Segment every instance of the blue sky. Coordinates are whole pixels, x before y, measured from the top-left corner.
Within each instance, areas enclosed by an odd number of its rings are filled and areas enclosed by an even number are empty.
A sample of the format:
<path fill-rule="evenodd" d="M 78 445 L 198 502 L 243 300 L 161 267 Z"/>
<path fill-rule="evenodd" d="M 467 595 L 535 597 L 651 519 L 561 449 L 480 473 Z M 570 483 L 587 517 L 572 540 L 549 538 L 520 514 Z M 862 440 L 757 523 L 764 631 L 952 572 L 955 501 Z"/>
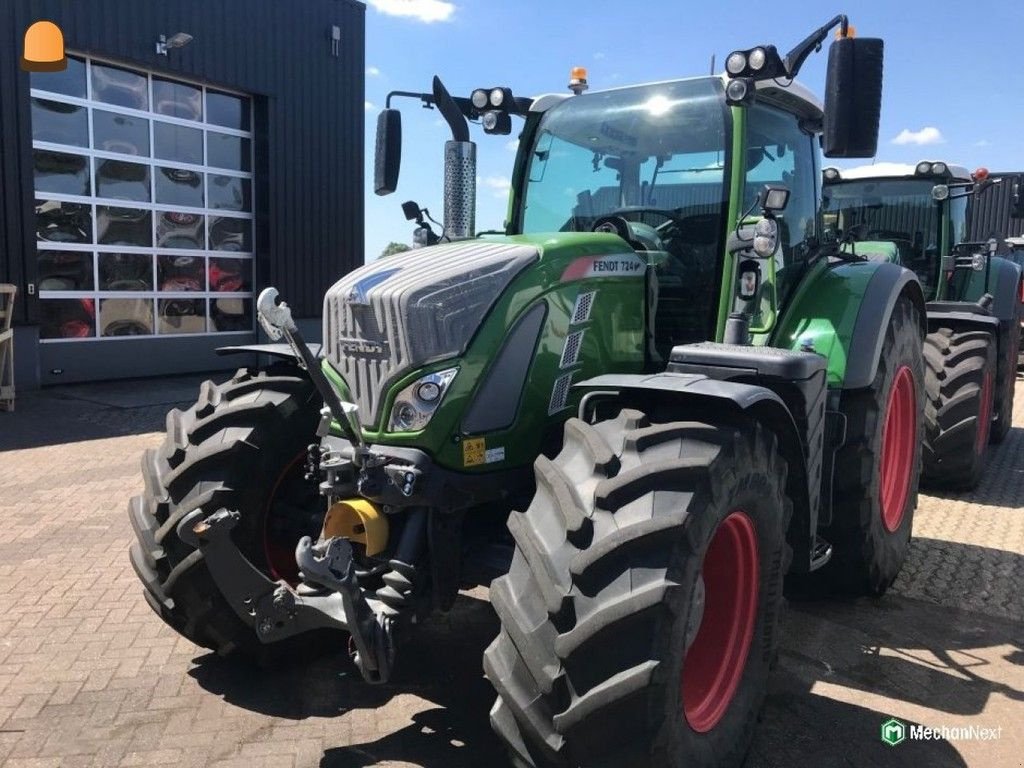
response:
<path fill-rule="evenodd" d="M 1024 5 L 1017 0 L 958 2 L 947 0 L 864 0 L 833 6 L 781 0 L 771 3 L 680 0 L 652 2 L 533 0 L 504 3 L 482 0 L 368 0 L 366 65 L 366 256 L 373 260 L 389 241 L 410 242 L 411 228 L 401 215 L 400 202 L 413 198 L 441 219 L 443 142 L 451 136 L 435 111 L 425 111 L 409 99 L 396 102 L 403 110 L 403 168 L 397 193 L 381 198 L 372 192 L 373 141 L 377 114 L 389 90 L 429 91 L 432 75 L 439 74 L 453 94 L 467 96 L 475 87 L 507 86 L 520 96 L 565 91 L 570 66 L 588 66 L 592 89 L 705 74 L 715 53 L 718 71 L 732 49 L 774 43 L 783 53 L 835 13 L 846 12 L 860 35 L 885 38 L 885 80 L 878 160 L 901 162 L 938 159 L 997 170 L 1024 170 L 1024 92 L 1019 52 L 1008 32 L 1024 30 Z M 487 136 L 475 125 L 471 129 L 478 146 L 477 229 L 500 228 L 504 218 L 519 120 L 515 119 L 512 137 Z M 821 95 L 826 57 L 824 51 L 808 59 L 799 79 Z"/>

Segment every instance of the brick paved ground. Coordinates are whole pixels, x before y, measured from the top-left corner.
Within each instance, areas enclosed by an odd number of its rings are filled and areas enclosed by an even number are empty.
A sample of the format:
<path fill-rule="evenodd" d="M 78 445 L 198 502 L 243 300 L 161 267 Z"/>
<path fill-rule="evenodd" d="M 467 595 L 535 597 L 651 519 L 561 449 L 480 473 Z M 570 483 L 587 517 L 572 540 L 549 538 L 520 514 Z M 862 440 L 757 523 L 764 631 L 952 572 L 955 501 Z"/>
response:
<path fill-rule="evenodd" d="M 465 598 L 451 616 L 425 629 L 417 645 L 408 649 L 396 682 L 377 689 L 361 684 L 339 655 L 287 670 L 258 674 L 214 658 L 168 630 L 147 608 L 125 555 L 131 534 L 125 511 L 126 499 L 139 488 L 138 462 L 142 449 L 156 444 L 166 408 L 193 391 L 196 382 L 185 380 L 160 385 L 72 388 L 19 399 L 17 414 L 0 414 L 0 761 L 7 766 L 270 766 L 353 768 L 373 765 L 438 767 L 503 765 L 502 756 L 485 721 L 493 696 L 480 671 L 480 655 L 496 629 L 483 589 Z M 748 765 L 754 768 L 793 766 L 1019 766 L 1024 762 L 1024 429 L 1018 428 L 993 455 L 986 479 L 978 492 L 958 498 L 922 497 L 909 561 L 893 592 L 879 601 L 791 602 L 786 612 L 780 664 Z M 1003 726 L 997 742 L 939 741 L 883 746 L 878 737 L 880 723 L 889 715 L 932 726 Z M 1018 383 L 1016 424 L 1024 424 L 1024 383 Z"/>

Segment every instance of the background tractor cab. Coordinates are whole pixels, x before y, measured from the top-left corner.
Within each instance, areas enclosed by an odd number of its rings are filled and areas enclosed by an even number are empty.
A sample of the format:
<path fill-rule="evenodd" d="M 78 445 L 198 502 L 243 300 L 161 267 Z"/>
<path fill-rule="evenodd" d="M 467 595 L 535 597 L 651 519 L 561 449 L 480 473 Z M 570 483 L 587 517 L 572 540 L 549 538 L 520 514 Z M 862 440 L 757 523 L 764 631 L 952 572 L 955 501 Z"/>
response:
<path fill-rule="evenodd" d="M 927 300 L 960 299 L 961 292 L 951 293 L 952 253 L 967 239 L 970 199 L 992 186 L 986 169 L 981 168 L 972 173 L 962 166 L 944 162 L 923 161 L 915 165 L 883 162 L 849 169 L 826 168 L 824 172 L 823 213 L 827 237 L 841 241 L 844 251 L 871 260 L 894 261 L 914 270 L 919 275 Z"/>

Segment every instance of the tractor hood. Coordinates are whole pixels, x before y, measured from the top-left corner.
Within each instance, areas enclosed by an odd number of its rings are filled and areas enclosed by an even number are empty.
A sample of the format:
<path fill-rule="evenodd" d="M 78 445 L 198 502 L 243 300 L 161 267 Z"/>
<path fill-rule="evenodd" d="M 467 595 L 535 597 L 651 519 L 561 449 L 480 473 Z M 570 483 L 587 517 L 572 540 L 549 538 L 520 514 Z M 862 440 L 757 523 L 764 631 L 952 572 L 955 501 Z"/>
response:
<path fill-rule="evenodd" d="M 539 250 L 532 245 L 501 243 L 476 240 L 412 250 L 377 261 L 350 272 L 327 291 L 323 312 L 324 355 L 332 366 L 343 376 L 359 409 L 364 427 L 378 422 L 382 398 L 389 384 L 413 368 L 462 354 L 492 306 L 516 275 L 539 258 Z"/>

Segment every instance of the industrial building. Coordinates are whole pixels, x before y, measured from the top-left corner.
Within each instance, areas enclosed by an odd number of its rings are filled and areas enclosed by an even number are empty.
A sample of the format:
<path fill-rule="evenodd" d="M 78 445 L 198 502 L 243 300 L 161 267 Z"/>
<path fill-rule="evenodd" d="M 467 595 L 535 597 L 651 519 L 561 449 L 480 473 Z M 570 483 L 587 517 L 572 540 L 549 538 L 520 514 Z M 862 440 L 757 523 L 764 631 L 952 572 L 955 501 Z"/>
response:
<path fill-rule="evenodd" d="M 274 284 L 316 338 L 323 292 L 338 277 L 363 262 L 364 33 L 365 5 L 354 0 L 181 0 L 163 3 L 110 0 L 70 3 L 55 0 L 1 0 L 0 49 L 17 52 L 0 58 L 0 281 L 18 288 L 15 318 L 15 378 L 19 387 L 216 369 L 238 364 L 215 355 L 218 346 L 251 342 L 257 337 L 253 298 L 263 286 Z M 67 67 L 60 71 L 24 71 L 22 58 L 45 57 L 50 41 L 26 32 L 39 20 L 52 21 L 63 35 Z"/>

